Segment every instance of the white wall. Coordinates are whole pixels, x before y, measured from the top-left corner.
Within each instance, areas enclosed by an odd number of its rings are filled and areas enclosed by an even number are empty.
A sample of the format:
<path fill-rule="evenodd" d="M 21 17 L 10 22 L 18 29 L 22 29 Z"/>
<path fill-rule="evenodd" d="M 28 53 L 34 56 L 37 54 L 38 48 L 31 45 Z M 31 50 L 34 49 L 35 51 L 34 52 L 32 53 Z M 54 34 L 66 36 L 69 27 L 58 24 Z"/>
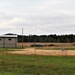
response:
<path fill-rule="evenodd" d="M 17 38 L 11 38 L 13 37 L 9 38 L 11 37 L 7 38 L 0 38 L 1 39 L 0 42 L 0 47 L 17 47 Z M 11 39 L 11 40 L 10 41 L 10 39 Z"/>

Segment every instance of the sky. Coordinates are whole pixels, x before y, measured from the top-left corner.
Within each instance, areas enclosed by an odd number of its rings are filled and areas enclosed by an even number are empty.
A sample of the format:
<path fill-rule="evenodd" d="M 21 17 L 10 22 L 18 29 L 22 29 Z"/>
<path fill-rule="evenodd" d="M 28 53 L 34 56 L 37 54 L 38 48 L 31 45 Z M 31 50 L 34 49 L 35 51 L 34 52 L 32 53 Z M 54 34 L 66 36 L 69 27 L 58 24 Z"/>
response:
<path fill-rule="evenodd" d="M 22 34 L 22 27 L 23 29 L 23 34 L 28 35 L 44 35 L 55 34 L 59 35 L 66 34 L 75 34 L 75 0 L 0 0 L 0 34 L 12 33 L 17 34 Z"/>

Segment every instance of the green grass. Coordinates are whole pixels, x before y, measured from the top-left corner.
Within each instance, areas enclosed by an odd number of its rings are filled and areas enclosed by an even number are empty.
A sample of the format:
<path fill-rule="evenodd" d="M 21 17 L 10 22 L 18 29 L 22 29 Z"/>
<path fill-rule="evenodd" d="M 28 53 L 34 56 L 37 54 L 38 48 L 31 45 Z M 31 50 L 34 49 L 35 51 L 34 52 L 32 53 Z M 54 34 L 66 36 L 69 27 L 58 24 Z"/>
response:
<path fill-rule="evenodd" d="M 0 75 L 75 75 L 75 57 L 65 56 L 33 56 L 19 55 L 14 55 L 2 53 L 0 53 Z"/>

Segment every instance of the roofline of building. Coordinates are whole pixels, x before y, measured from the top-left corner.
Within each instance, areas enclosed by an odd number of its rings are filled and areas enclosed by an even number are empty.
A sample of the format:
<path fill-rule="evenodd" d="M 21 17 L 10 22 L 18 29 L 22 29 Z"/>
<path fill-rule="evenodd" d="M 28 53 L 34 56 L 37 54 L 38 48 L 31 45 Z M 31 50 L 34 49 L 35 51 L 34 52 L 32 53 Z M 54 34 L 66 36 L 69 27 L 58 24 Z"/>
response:
<path fill-rule="evenodd" d="M 17 35 L 0 35 L 0 38 L 11 38 L 9 37 L 13 38 L 17 38 Z"/>

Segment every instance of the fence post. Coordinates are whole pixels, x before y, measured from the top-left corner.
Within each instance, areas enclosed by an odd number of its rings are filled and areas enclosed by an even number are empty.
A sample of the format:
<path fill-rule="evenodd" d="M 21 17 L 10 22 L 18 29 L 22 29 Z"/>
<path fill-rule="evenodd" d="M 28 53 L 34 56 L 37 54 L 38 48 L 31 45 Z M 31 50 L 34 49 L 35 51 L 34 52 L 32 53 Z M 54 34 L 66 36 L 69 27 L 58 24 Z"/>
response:
<path fill-rule="evenodd" d="M 64 56 L 64 54 L 65 48 L 62 48 L 61 50 L 62 52 L 62 56 Z"/>

